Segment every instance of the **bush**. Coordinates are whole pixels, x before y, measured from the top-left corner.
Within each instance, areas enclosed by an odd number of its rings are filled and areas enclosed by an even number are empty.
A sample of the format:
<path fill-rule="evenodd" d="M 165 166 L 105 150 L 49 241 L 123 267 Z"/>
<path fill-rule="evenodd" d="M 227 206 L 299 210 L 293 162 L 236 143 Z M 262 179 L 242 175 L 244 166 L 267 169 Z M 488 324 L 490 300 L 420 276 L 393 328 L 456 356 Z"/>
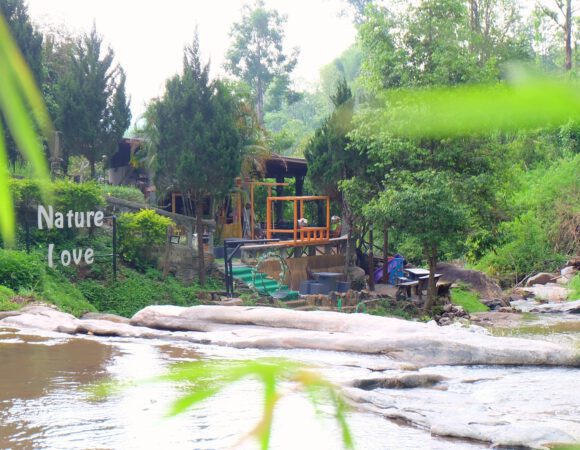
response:
<path fill-rule="evenodd" d="M 29 255 L 23 252 L 0 249 L 0 284 L 9 288 L 15 291 L 22 289 L 29 289 L 33 290 L 42 284 L 42 277 L 44 273 L 44 267 L 36 255 Z"/>
<path fill-rule="evenodd" d="M 565 261 L 566 257 L 555 252 L 549 242 L 547 232 L 540 220 L 534 212 L 529 211 L 513 221 L 504 224 L 499 228 L 504 235 L 504 244 L 499 246 L 493 253 L 488 253 L 476 267 L 481 270 L 485 270 L 493 275 L 515 275 L 515 279 L 518 280 L 534 272 L 555 270 Z"/>
<path fill-rule="evenodd" d="M 580 300 L 580 274 L 576 274 L 569 284 L 568 287 L 571 291 L 571 292 L 568 297 L 569 300 Z"/>
<path fill-rule="evenodd" d="M 15 295 L 14 291 L 4 286 L 0 286 L 0 311 L 5 311 L 16 310 L 20 308 L 20 305 L 11 301 L 11 298 Z"/>
<path fill-rule="evenodd" d="M 198 295 L 201 290 L 199 286 L 195 284 L 187 286 L 173 277 L 168 277 L 163 280 L 157 271 L 148 271 L 146 275 L 123 268 L 119 277 L 118 281 L 112 281 L 104 284 L 94 280 L 85 280 L 78 283 L 79 288 L 87 299 L 100 311 L 118 314 L 126 317 L 130 317 L 140 310 L 150 305 L 161 304 L 171 304 L 181 306 L 190 306 L 198 304 Z"/>
<path fill-rule="evenodd" d="M 119 253 L 124 260 L 140 270 L 144 270 L 147 268 L 156 264 L 156 258 L 154 252 L 156 247 L 163 245 L 167 239 L 167 227 L 174 224 L 172 220 L 157 214 L 152 210 L 142 210 L 135 213 L 129 213 L 121 215 L 118 221 L 119 239 Z"/>
<path fill-rule="evenodd" d="M 145 203 L 145 198 L 142 192 L 138 189 L 134 187 L 128 186 L 100 185 L 101 191 L 104 196 L 111 196 L 117 198 L 140 203 Z"/>
<path fill-rule="evenodd" d="M 470 313 L 480 312 L 484 312 L 490 310 L 487 306 L 480 302 L 478 294 L 461 288 L 451 289 L 451 300 L 453 304 L 460 306 L 466 311 Z"/>

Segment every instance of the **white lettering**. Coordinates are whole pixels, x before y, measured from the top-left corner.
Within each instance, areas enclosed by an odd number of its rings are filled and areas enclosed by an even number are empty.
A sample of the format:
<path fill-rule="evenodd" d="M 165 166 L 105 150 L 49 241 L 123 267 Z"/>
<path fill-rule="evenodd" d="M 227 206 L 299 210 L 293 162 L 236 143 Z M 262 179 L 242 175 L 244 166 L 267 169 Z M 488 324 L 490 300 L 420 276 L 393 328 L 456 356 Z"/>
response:
<path fill-rule="evenodd" d="M 73 249 L 72 252 L 73 260 L 76 265 L 78 265 L 80 262 L 82 258 L 82 253 L 83 255 L 82 249 Z"/>
<path fill-rule="evenodd" d="M 55 215 L 55 226 L 60 229 L 62 229 L 64 226 L 64 218 L 62 213 L 58 212 L 56 212 Z"/>
<path fill-rule="evenodd" d="M 95 215 L 95 213 L 94 211 L 91 211 L 87 212 L 87 227 L 91 228 L 91 217 Z"/>
<path fill-rule="evenodd" d="M 54 244 L 49 244 L 48 249 L 48 265 L 51 269 L 53 266 L 53 254 Z"/>
<path fill-rule="evenodd" d="M 71 261 L 71 255 L 69 251 L 67 250 L 63 250 L 63 251 L 61 254 L 61 262 L 63 266 L 69 266 Z"/>
<path fill-rule="evenodd" d="M 46 209 L 43 205 L 39 205 L 38 208 L 38 229 L 43 229 L 42 221 L 43 217 L 46 224 L 47 229 L 52 229 L 53 225 L 53 215 L 54 217 L 53 207 L 51 206 L 48 207 L 48 214 L 46 210 Z"/>
<path fill-rule="evenodd" d="M 101 211 L 96 211 L 94 217 L 94 225 L 97 227 L 102 227 L 103 225 L 104 213 Z"/>
<path fill-rule="evenodd" d="M 92 264 L 94 261 L 94 251 L 92 248 L 88 248 L 85 252 L 85 260 L 86 264 Z"/>
<path fill-rule="evenodd" d="M 75 227 L 79 228 L 83 228 L 84 226 L 84 213 L 75 212 L 74 215 L 74 221 Z"/>
<path fill-rule="evenodd" d="M 73 211 L 71 210 L 69 210 L 66 215 L 68 220 L 68 227 L 71 228 L 73 227 L 72 220 L 73 215 Z"/>

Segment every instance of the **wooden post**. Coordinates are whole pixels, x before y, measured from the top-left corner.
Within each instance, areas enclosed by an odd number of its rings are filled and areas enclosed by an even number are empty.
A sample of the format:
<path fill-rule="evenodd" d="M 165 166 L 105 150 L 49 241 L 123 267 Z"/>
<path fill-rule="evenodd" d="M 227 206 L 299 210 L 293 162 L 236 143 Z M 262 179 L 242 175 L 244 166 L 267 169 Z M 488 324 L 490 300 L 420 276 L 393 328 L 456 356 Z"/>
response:
<path fill-rule="evenodd" d="M 325 239 L 330 239 L 330 202 L 329 197 L 326 197 L 326 232 Z"/>
<path fill-rule="evenodd" d="M 267 236 L 266 234 L 267 239 L 271 239 L 272 237 L 272 233 L 271 229 L 272 223 L 272 213 L 271 211 L 272 201 L 271 197 L 267 197 L 267 213 L 266 222 L 267 222 L 266 226 Z"/>
<path fill-rule="evenodd" d="M 280 223 L 283 219 L 283 208 L 284 204 L 280 201 L 276 203 L 275 213 L 275 217 L 276 223 Z M 278 176 L 277 178 L 276 176 L 276 183 L 280 183 L 281 184 L 276 186 L 276 197 L 280 197 L 284 196 L 284 186 L 282 185 L 284 182 L 284 177 L 282 177 Z"/>
<path fill-rule="evenodd" d="M 295 198 L 293 204 L 294 202 L 294 212 L 293 231 L 293 239 L 295 244 L 297 240 L 297 234 L 298 222 L 297 224 L 298 218 L 298 214 L 297 207 L 298 207 L 296 198 Z"/>

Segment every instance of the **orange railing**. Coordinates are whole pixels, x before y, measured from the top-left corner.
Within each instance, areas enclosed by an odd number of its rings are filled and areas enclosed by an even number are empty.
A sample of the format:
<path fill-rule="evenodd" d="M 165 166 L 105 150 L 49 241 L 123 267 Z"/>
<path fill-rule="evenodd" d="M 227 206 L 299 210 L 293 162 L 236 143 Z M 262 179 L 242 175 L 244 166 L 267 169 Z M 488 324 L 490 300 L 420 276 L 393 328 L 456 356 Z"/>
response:
<path fill-rule="evenodd" d="M 292 240 L 282 241 L 286 245 L 305 245 L 325 243 L 329 241 L 330 237 L 330 201 L 328 196 L 283 196 L 281 197 L 267 197 L 266 233 L 267 239 L 272 239 L 275 234 L 292 234 Z M 326 204 L 326 226 L 318 227 L 300 226 L 298 222 L 301 217 L 298 216 L 304 213 L 304 203 L 310 201 L 319 201 L 324 200 Z M 272 206 L 275 201 L 280 201 L 293 202 L 293 229 L 284 229 L 276 228 L 273 222 Z"/>

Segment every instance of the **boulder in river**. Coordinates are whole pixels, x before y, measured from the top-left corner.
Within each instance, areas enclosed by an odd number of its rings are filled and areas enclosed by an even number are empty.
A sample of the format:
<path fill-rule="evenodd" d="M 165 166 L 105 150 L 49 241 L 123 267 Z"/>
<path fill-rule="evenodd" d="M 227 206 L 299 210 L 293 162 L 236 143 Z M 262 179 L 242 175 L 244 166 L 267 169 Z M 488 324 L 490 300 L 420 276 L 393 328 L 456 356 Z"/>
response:
<path fill-rule="evenodd" d="M 470 269 L 466 269 L 450 263 L 441 262 L 436 265 L 436 272 L 442 275 L 441 279 L 446 281 L 455 282 L 462 282 L 470 285 L 470 288 L 480 294 L 481 298 L 486 299 L 490 299 L 501 298 L 503 294 L 499 285 L 492 280 L 489 276 L 482 272 Z"/>
<path fill-rule="evenodd" d="M 23 308 L 20 315 L 6 317 L 0 321 L 0 326 L 31 328 L 74 334 L 91 334 L 113 336 L 171 339 L 239 348 L 284 349 L 308 349 L 383 355 L 391 361 L 412 364 L 418 367 L 432 365 L 550 365 L 579 366 L 580 362 L 578 351 L 572 347 L 536 340 L 488 336 L 453 327 L 434 327 L 427 324 L 386 317 L 321 311 L 308 312 L 264 307 L 215 306 L 205 305 L 191 307 L 163 306 L 146 307 L 131 319 L 131 325 L 103 320 L 79 320 L 70 315 L 44 307 Z"/>
<path fill-rule="evenodd" d="M 532 286 L 536 284 L 539 285 L 544 285 L 555 280 L 557 278 L 554 274 L 541 272 L 529 278 L 526 282 L 526 286 Z"/>

